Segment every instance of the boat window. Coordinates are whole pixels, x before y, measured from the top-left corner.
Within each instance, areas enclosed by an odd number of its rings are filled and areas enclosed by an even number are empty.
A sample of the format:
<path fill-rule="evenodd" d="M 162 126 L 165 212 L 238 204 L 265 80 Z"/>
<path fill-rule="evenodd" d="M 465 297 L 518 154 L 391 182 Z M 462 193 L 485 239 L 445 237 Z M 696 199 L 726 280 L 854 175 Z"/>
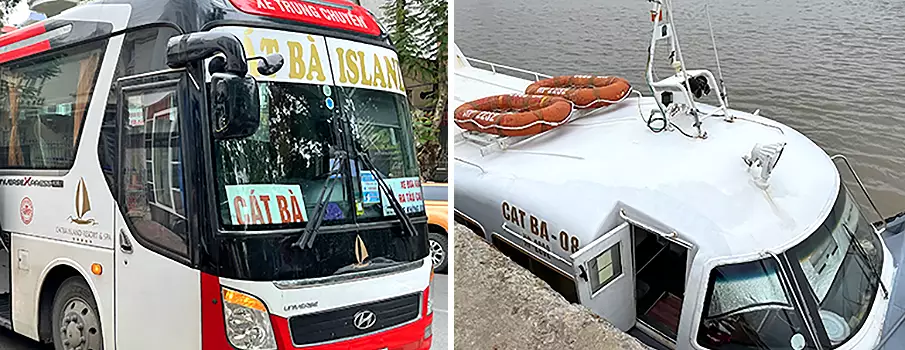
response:
<path fill-rule="evenodd" d="M 839 195 L 825 222 L 808 238 L 789 252 L 793 268 L 803 273 L 806 285 L 802 286 L 802 290 L 810 291 L 809 296 L 816 304 L 820 317 L 818 324 L 822 324 L 830 342 L 829 347 L 837 347 L 853 336 L 861 327 L 865 321 L 876 296 L 879 282 L 875 271 L 881 271 L 883 258 L 881 244 L 871 225 L 861 214 L 855 201 L 844 187 L 840 187 Z"/>
<path fill-rule="evenodd" d="M 621 258 L 620 251 L 620 245 L 618 242 L 589 262 L 588 266 L 590 271 L 590 284 L 592 288 L 592 294 L 596 293 L 614 279 L 622 274 Z"/>
<path fill-rule="evenodd" d="M 757 261 L 720 266 L 711 271 L 704 307 L 704 312 L 697 335 L 697 343 L 709 349 L 814 349 L 814 345 L 801 334 L 806 328 L 799 313 L 792 305 L 785 289 L 780 281 L 777 262 L 771 258 Z"/>

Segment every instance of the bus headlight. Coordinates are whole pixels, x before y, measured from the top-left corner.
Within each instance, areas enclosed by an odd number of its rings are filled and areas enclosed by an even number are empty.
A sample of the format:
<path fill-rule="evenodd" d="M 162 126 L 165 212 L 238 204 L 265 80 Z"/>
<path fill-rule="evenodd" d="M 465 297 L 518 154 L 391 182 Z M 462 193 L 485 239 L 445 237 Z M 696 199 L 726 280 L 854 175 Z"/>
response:
<path fill-rule="evenodd" d="M 427 315 L 433 314 L 432 313 L 433 298 L 434 292 L 434 273 L 435 272 L 431 271 L 430 280 L 428 290 L 427 311 Z"/>
<path fill-rule="evenodd" d="M 265 306 L 260 300 L 253 296 L 225 288 L 222 288 L 226 334 L 228 340 L 235 348 L 243 350 L 273 350 L 277 349 L 275 338 L 269 315 Z"/>

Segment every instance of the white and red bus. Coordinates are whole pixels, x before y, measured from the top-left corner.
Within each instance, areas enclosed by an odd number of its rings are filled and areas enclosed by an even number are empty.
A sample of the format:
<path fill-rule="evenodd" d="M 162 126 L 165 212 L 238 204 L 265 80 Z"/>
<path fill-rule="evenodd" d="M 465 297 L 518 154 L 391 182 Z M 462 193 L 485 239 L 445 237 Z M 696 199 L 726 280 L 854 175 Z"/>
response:
<path fill-rule="evenodd" d="M 427 226 L 407 100 L 398 58 L 386 32 L 365 9 L 343 0 L 102 0 L 78 6 L 35 24 L 0 37 L 0 225 L 2 229 L 0 292 L 0 324 L 30 338 L 54 344 L 55 349 L 429 349 L 432 337 L 431 284 L 433 276 L 427 241 Z"/>

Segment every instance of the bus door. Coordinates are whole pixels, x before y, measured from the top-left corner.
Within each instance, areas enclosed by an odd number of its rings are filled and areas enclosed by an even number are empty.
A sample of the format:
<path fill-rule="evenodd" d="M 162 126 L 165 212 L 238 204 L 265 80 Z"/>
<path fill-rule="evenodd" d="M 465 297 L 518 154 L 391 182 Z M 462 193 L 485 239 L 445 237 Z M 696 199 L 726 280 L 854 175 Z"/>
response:
<path fill-rule="evenodd" d="M 633 327 L 636 321 L 635 278 L 633 263 L 632 235 L 629 224 L 624 222 L 615 228 L 607 232 L 572 255 L 576 286 L 580 303 L 586 306 L 621 330 L 626 331 Z"/>
<path fill-rule="evenodd" d="M 117 171 L 119 214 L 116 219 L 115 322 L 117 348 L 134 350 L 155 349 L 187 349 L 200 347 L 201 321 L 200 272 L 191 266 L 187 200 L 186 179 L 191 178 L 183 171 L 184 159 L 190 152 L 182 147 L 190 133 L 183 132 L 192 119 L 187 117 L 187 91 L 196 87 L 187 82 L 187 72 L 180 70 L 121 78 L 117 83 L 119 96 L 117 126 L 119 137 Z M 163 336 L 148 335 L 150 330 Z"/>

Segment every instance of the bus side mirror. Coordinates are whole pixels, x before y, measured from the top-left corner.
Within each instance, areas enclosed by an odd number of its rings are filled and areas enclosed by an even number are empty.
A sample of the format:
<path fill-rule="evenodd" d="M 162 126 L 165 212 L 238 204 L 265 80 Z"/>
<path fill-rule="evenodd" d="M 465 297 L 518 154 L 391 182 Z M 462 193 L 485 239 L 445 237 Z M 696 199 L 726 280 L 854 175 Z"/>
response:
<path fill-rule="evenodd" d="M 172 68 L 182 68 L 191 63 L 210 58 L 221 52 L 225 57 L 223 68 L 225 72 L 241 77 L 247 75 L 248 69 L 244 48 L 238 38 L 233 34 L 221 32 L 196 32 L 172 37 L 168 40 L 167 49 L 167 65 Z"/>
<path fill-rule="evenodd" d="M 228 139 L 243 138 L 253 135 L 259 127 L 260 119 L 260 105 L 257 82 L 252 76 L 238 76 L 227 73 L 213 73 L 211 77 L 209 114 L 213 125 L 213 138 L 221 140 Z"/>
<path fill-rule="evenodd" d="M 261 57 L 254 57 L 247 59 L 250 60 L 256 59 L 262 61 L 259 65 L 257 71 L 262 75 L 268 76 L 276 73 L 283 67 L 284 63 L 284 59 L 282 55 L 278 53 L 275 53 L 270 55 Z"/>
<path fill-rule="evenodd" d="M 218 139 L 229 139 L 249 137 L 256 132 L 260 121 L 260 104 L 257 83 L 254 78 L 248 75 L 248 67 L 244 49 L 240 40 L 233 34 L 222 32 L 198 32 L 171 37 L 167 43 L 167 64 L 172 68 L 182 68 L 194 62 L 199 62 L 213 57 L 209 65 L 210 81 L 209 113 L 213 126 L 213 138 Z M 279 62 L 282 67 L 281 56 Z M 273 69 L 269 63 L 268 68 Z"/>

